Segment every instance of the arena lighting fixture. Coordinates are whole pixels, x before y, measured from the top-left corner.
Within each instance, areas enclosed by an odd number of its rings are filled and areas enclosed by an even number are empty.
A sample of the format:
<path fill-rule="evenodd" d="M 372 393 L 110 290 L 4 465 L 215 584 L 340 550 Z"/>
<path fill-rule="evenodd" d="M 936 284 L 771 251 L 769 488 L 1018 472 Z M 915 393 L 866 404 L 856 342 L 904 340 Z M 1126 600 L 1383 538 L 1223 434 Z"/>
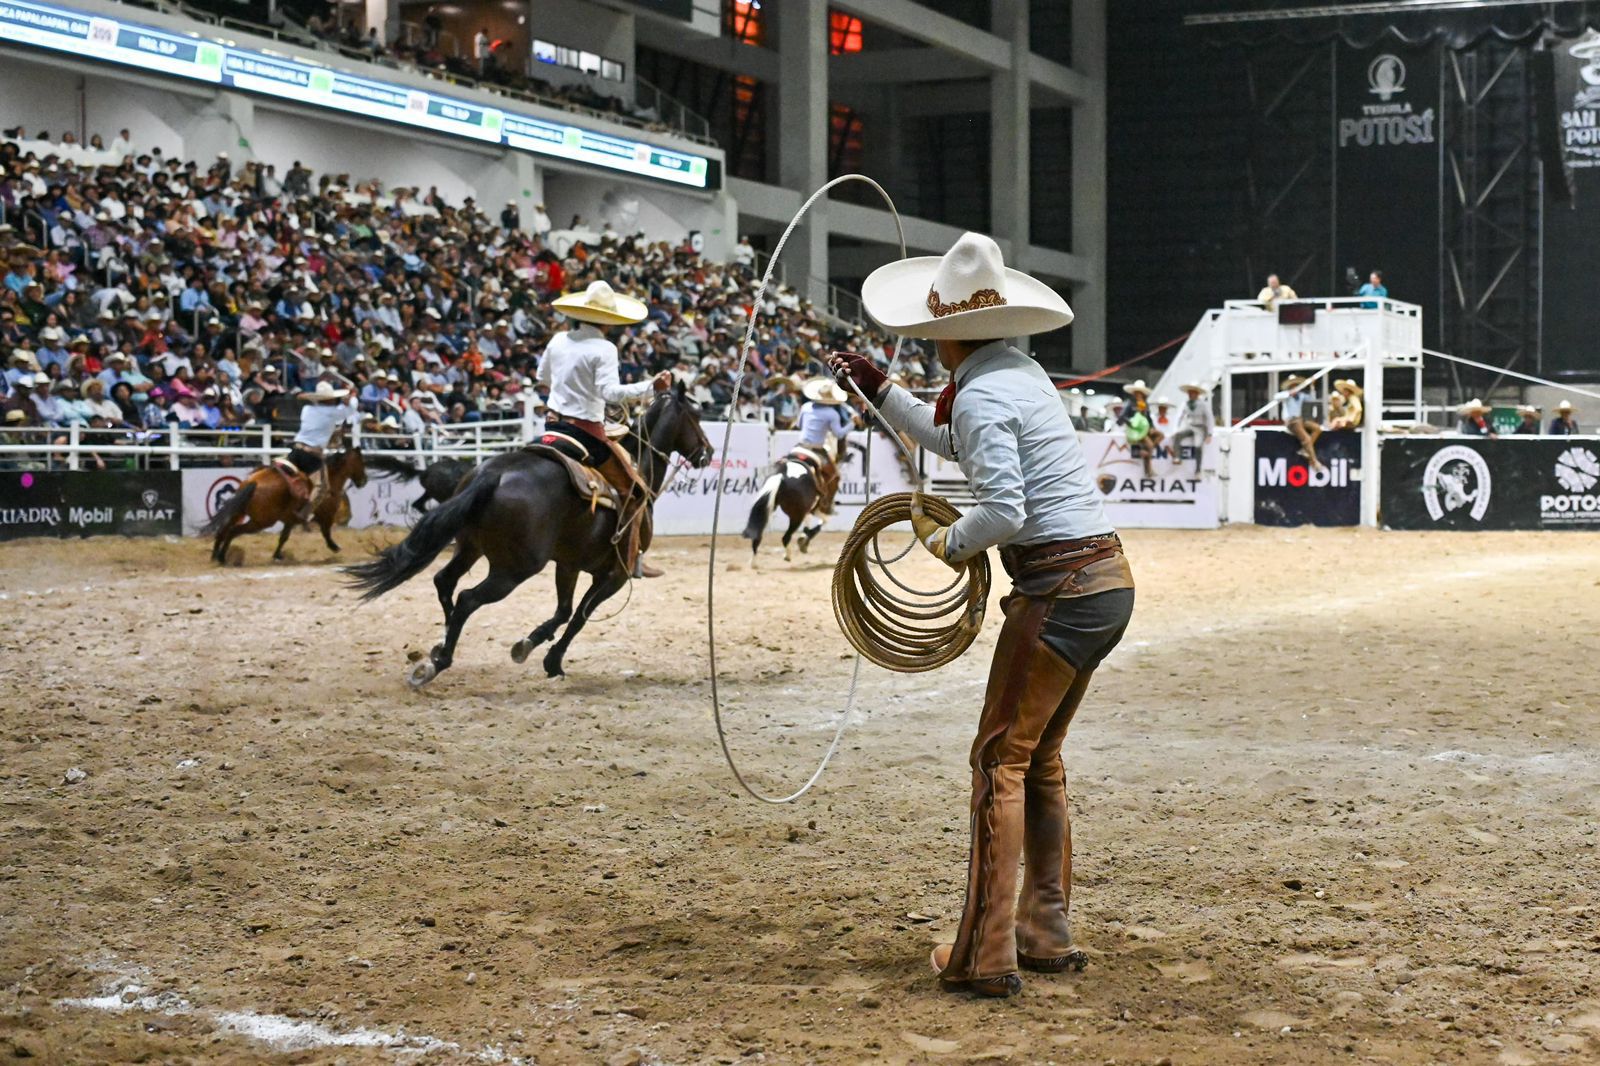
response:
<path fill-rule="evenodd" d="M 1335 4 L 1275 11 L 1233 12 L 1184 16 L 1184 25 L 1195 26 L 1342 17 L 1368 15 L 1471 10 L 1537 6 L 1546 7 L 1584 2 L 1588 0 L 1389 0 L 1389 2 Z"/>

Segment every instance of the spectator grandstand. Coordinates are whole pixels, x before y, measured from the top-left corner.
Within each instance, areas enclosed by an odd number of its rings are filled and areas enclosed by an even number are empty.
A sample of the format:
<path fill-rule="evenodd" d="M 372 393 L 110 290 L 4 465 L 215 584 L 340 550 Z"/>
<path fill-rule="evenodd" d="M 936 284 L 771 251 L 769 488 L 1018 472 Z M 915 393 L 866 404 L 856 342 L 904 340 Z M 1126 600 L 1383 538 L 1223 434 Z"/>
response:
<path fill-rule="evenodd" d="M 96 136 L 88 146 L 15 127 L 0 142 L 0 347 L 7 434 L 38 427 L 114 430 L 138 440 L 178 427 L 191 440 L 263 425 L 291 427 L 299 417 L 294 396 L 330 379 L 356 388 L 370 432 L 417 440 L 428 428 L 519 417 L 532 392 L 538 354 L 553 327 L 549 299 L 600 278 L 649 302 L 650 318 L 618 337 L 625 381 L 667 369 L 689 384 L 711 417 L 768 418 L 783 427 L 797 412 L 794 377 L 820 371 L 820 357 L 833 346 L 885 353 L 885 340 L 859 325 L 824 316 L 790 289 L 780 288 L 752 307 L 757 275 L 749 254 L 727 264 L 706 261 L 685 239 L 676 244 L 606 231 L 595 242 L 575 241 L 559 255 L 536 233 L 516 228 L 517 214 L 471 201 L 451 205 L 437 192 L 256 161 L 180 160 Z M 731 392 L 741 341 L 750 313 L 757 314 L 756 345 L 740 397 Z M 914 387 L 933 369 L 930 350 L 906 352 Z"/>

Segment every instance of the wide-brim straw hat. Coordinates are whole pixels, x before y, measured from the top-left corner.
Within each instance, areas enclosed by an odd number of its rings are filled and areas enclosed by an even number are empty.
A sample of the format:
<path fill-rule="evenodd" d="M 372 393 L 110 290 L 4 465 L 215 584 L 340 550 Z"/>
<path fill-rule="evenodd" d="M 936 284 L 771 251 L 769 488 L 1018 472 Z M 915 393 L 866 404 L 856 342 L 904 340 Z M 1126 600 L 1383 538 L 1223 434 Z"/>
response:
<path fill-rule="evenodd" d="M 1204 385 L 1192 382 L 1179 385 L 1179 390 L 1188 393 L 1203 394 L 1210 391 L 1208 387 Z"/>
<path fill-rule="evenodd" d="M 967 232 L 944 255 L 907 258 L 877 268 L 862 284 L 862 300 L 867 313 L 890 333 L 918 339 L 983 340 L 1039 334 L 1069 325 L 1074 316 L 1066 301 L 1049 286 L 1020 271 L 1005 267 L 999 245 L 989 236 Z"/>
<path fill-rule="evenodd" d="M 600 325 L 628 325 L 643 321 L 649 314 L 646 303 L 631 296 L 617 292 L 606 282 L 602 280 L 591 283 L 586 290 L 564 294 L 552 302 L 553 309 L 571 318 Z"/>
<path fill-rule="evenodd" d="M 1555 410 L 1559 413 L 1567 413 L 1574 410 L 1573 404 L 1569 401 L 1564 400 L 1557 404 Z"/>
<path fill-rule="evenodd" d="M 1287 389 L 1292 389 L 1306 383 L 1309 379 L 1302 375 L 1296 374 L 1292 374 L 1282 381 L 1282 388 Z"/>
<path fill-rule="evenodd" d="M 841 387 L 832 380 L 827 378 L 816 378 L 806 382 L 802 388 L 803 395 L 810 401 L 826 405 L 839 405 L 847 402 L 848 396 Z"/>
<path fill-rule="evenodd" d="M 1148 397 L 1152 390 L 1146 384 L 1143 379 L 1139 379 L 1134 382 L 1124 386 L 1123 391 L 1131 395 L 1138 395 Z"/>
<path fill-rule="evenodd" d="M 1489 413 L 1493 408 L 1484 403 L 1478 398 L 1473 398 L 1458 407 L 1458 414 L 1465 415 Z"/>
<path fill-rule="evenodd" d="M 349 395 L 349 389 L 337 389 L 330 381 L 320 381 L 310 395 L 312 399 L 318 401 L 343 399 Z"/>
<path fill-rule="evenodd" d="M 1359 396 L 1363 395 L 1363 390 L 1353 379 L 1339 379 L 1334 382 L 1334 388 L 1340 392 L 1348 393 L 1355 396 Z"/>

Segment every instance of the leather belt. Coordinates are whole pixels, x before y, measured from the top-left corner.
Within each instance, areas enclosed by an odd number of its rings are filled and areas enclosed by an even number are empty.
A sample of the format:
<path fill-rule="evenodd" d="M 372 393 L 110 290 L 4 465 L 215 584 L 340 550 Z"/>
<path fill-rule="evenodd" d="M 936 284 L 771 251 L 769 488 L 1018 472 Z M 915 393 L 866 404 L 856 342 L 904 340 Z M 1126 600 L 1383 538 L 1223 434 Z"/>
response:
<path fill-rule="evenodd" d="M 556 421 L 570 425 L 582 430 L 601 440 L 608 440 L 603 422 L 570 417 L 552 409 L 551 413 Z"/>
<path fill-rule="evenodd" d="M 1087 538 L 1063 540 L 1027 545 L 1006 545 L 1000 547 L 999 554 L 1006 573 L 1016 581 L 1041 573 L 1068 573 L 1079 570 L 1093 563 L 1122 553 L 1123 547 L 1119 537 L 1115 532 Z"/>
<path fill-rule="evenodd" d="M 323 447 L 311 445 L 296 441 L 292 443 L 291 447 L 307 453 L 319 456 L 323 455 L 326 451 Z"/>

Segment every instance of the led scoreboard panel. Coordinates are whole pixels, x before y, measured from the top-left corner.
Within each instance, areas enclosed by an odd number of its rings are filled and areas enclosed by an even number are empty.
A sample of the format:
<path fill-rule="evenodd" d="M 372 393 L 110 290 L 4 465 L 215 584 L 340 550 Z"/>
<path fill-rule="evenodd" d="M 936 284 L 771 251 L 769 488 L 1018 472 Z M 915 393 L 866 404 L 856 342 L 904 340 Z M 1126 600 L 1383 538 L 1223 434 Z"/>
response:
<path fill-rule="evenodd" d="M 455 98 L 396 83 L 356 76 L 310 62 L 52 5 L 0 0 L 0 39 L 114 64 L 381 120 L 699 189 L 716 188 L 719 179 L 709 157 L 668 149 L 569 124 Z"/>

